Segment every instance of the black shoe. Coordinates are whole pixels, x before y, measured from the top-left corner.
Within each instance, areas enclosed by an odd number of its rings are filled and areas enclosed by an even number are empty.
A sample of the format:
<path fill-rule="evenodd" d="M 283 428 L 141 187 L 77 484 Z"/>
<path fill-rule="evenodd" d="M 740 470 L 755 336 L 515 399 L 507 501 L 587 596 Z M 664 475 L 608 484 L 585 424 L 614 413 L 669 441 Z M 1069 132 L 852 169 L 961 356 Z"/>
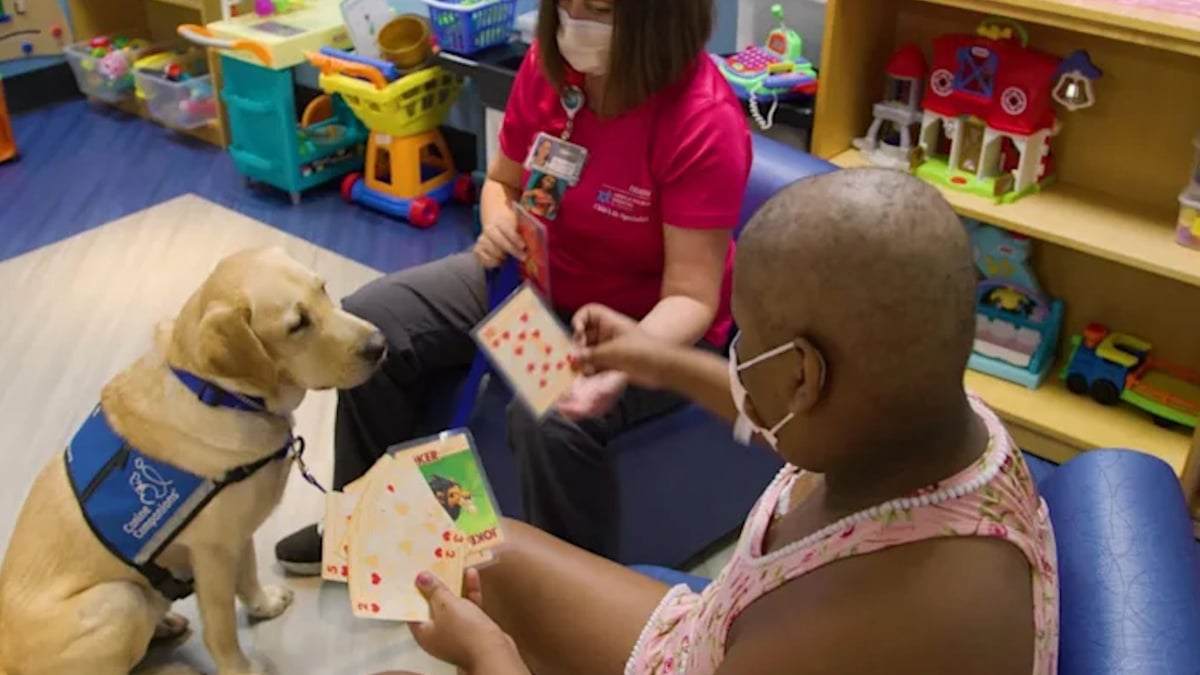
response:
<path fill-rule="evenodd" d="M 316 576 L 321 574 L 322 536 L 318 523 L 299 530 L 278 542 L 275 549 L 276 558 L 283 569 L 288 573 L 299 576 Z"/>

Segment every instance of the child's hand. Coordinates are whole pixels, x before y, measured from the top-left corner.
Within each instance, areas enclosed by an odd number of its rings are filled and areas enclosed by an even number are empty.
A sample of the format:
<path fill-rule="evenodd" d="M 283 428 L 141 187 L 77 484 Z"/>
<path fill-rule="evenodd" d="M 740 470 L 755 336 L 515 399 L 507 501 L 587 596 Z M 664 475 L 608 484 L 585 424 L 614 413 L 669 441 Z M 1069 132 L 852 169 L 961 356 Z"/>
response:
<path fill-rule="evenodd" d="M 603 305 L 597 304 L 588 304 L 576 312 L 572 319 L 572 326 L 574 333 L 574 341 L 580 347 L 593 347 L 610 341 L 638 328 L 638 323 L 633 319 Z"/>
<path fill-rule="evenodd" d="M 468 569 L 464 576 L 464 597 L 455 596 L 435 575 L 424 571 L 416 578 L 416 587 L 429 603 L 431 619 L 426 622 L 410 624 L 410 629 L 415 640 L 422 649 L 436 658 L 454 665 L 465 672 L 472 672 L 479 664 L 499 658 L 512 659 L 520 663 L 514 643 L 482 609 L 482 593 L 480 577 L 476 569 Z"/>
<path fill-rule="evenodd" d="M 663 348 L 667 346 L 664 342 L 646 334 L 636 321 L 602 305 L 587 305 L 578 311 L 573 318 L 576 346 L 573 356 L 573 366 L 583 374 L 591 376 L 608 371 L 619 371 L 628 383 L 647 388 L 660 388 L 664 385 L 661 370 Z"/>

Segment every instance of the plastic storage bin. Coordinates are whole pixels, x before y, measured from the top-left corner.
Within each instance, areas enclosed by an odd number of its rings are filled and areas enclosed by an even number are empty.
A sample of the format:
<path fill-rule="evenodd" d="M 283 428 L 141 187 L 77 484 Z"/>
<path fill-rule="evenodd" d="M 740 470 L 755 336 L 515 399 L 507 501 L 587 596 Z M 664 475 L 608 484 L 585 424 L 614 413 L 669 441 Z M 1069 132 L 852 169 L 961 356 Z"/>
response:
<path fill-rule="evenodd" d="M 126 40 L 119 38 L 95 38 L 90 41 L 69 45 L 63 50 L 81 91 L 88 96 L 112 103 L 118 103 L 131 97 L 134 92 L 133 62 L 155 51 L 148 41 L 137 39 Z"/>
<path fill-rule="evenodd" d="M 160 74 L 153 72 L 141 71 L 135 74 L 138 88 L 144 93 L 144 99 L 150 116 L 166 126 L 179 129 L 190 129 L 202 126 L 217 117 L 217 102 L 210 74 L 179 81 L 173 81 Z"/>
<path fill-rule="evenodd" d="M 434 34 L 440 48 L 449 52 L 465 55 L 473 54 L 489 47 L 507 42 L 513 33 L 515 16 L 516 0 L 447 1 L 441 0 L 423 0 L 428 7 Z"/>

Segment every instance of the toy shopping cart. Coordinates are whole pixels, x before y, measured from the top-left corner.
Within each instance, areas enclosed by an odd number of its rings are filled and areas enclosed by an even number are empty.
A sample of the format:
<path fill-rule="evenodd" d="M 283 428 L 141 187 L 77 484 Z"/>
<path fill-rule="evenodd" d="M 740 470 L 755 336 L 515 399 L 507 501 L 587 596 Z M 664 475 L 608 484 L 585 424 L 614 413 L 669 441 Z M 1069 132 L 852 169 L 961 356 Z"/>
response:
<path fill-rule="evenodd" d="M 438 127 L 445 119 L 462 85 L 462 80 L 456 75 L 439 67 L 426 67 L 388 82 L 389 64 L 347 54 L 339 56 L 337 50 L 325 49 L 307 56 L 320 71 L 319 85 L 326 93 L 339 95 L 369 131 L 364 174 L 352 173 L 344 177 L 341 193 L 345 199 L 406 220 L 416 227 L 430 227 L 438 221 L 441 204 L 452 198 L 464 202 L 474 201 L 475 186 L 470 175 L 457 173 L 447 145 Z"/>

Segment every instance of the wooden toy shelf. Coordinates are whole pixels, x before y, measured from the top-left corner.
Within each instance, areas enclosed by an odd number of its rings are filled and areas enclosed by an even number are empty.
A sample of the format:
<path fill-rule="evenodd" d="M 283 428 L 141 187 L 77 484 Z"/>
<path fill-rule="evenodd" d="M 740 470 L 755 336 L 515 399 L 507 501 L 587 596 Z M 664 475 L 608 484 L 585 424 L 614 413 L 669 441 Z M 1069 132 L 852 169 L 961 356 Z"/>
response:
<path fill-rule="evenodd" d="M 1172 241 L 1179 193 L 1187 184 L 1194 155 L 1192 140 L 1200 129 L 1200 18 L 1130 7 L 1107 0 L 828 0 L 822 59 L 822 80 L 812 141 L 812 152 L 846 168 L 868 164 L 851 142 L 865 134 L 872 121 L 872 106 L 884 95 L 885 63 L 903 45 L 914 43 L 931 63 L 933 37 L 950 33 L 971 33 L 987 15 L 1016 19 L 1028 29 L 1031 47 L 1061 57 L 1081 48 L 1104 73 L 1095 84 L 1096 106 L 1073 113 L 1061 111 L 1063 128 L 1053 142 L 1058 180 L 1044 191 L 1007 205 L 945 188 L 942 192 L 960 214 L 1039 239 L 1033 258 L 1036 274 L 1051 295 L 1064 299 L 1066 310 L 1054 375 L 1036 391 L 973 371 L 965 381 L 1003 416 L 1024 449 L 1060 463 L 1081 451 L 1098 447 L 1121 447 L 1143 451 L 1167 461 L 1181 476 L 1196 517 L 1200 520 L 1200 434 L 1157 427 L 1148 414 L 1127 406 L 1108 408 L 1069 392 L 1056 375 L 1067 354 L 1067 337 L 1094 320 L 1149 340 L 1157 357 L 1200 369 L 1200 254 Z"/>
<path fill-rule="evenodd" d="M 180 43 L 175 27 L 182 24 L 204 24 L 221 19 L 221 0 L 67 0 L 71 13 L 74 35 L 80 41 L 99 35 L 130 33 L 161 43 Z M 228 131 L 224 103 L 217 97 L 217 118 L 198 128 L 180 131 L 222 147 L 228 146 Z M 118 105 L 121 110 L 144 117 L 148 116 L 147 108 L 141 101 L 131 100 Z M 219 60 L 210 52 L 207 57 L 209 70 L 213 77 L 213 89 L 219 92 L 220 84 Z"/>

